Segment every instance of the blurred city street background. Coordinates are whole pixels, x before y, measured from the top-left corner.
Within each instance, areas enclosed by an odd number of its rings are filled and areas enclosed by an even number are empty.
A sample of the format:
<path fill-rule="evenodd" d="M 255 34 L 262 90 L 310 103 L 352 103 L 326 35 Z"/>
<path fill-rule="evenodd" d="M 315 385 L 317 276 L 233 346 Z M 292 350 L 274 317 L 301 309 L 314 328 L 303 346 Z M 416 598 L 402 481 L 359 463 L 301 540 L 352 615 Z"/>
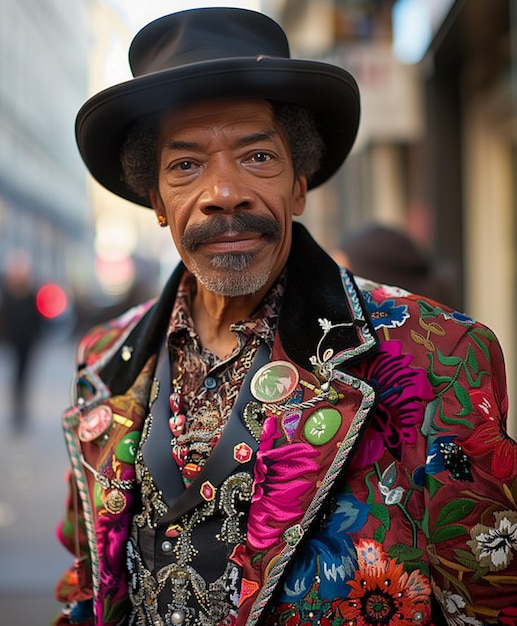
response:
<path fill-rule="evenodd" d="M 53 589 L 56 581 L 71 561 L 68 555 L 55 538 L 54 531 L 64 507 L 65 489 L 64 476 L 67 464 L 67 457 L 60 425 L 60 417 L 69 400 L 68 386 L 72 376 L 75 341 L 61 336 L 50 336 L 42 342 L 34 355 L 30 375 L 28 424 L 26 434 L 14 436 L 11 430 L 7 385 L 10 375 L 10 353 L 4 346 L 0 347 L 0 622 L 1 626 L 46 626 L 60 607 L 53 599 Z"/>
<path fill-rule="evenodd" d="M 302 221 L 328 252 L 339 250 L 344 236 L 370 224 L 384 224 L 404 232 L 450 280 L 451 298 L 444 302 L 480 320 L 496 332 L 504 349 L 510 394 L 509 433 L 517 438 L 517 415 L 514 407 L 517 390 L 517 327 L 515 317 L 517 271 L 517 0 L 190 0 L 0 0 L 0 626 L 46 626 L 58 607 L 52 598 L 54 583 L 71 560 L 55 539 L 54 530 L 64 508 L 66 453 L 60 423 L 73 371 L 73 355 L 78 336 L 89 327 L 157 294 L 178 259 L 167 230 L 158 228 L 154 213 L 115 197 L 93 181 L 79 155 L 74 136 L 75 114 L 90 95 L 131 77 L 126 55 L 130 41 L 142 25 L 164 14 L 187 8 L 221 4 L 259 10 L 279 21 L 289 36 L 292 57 L 318 59 L 344 66 L 356 77 L 361 93 L 361 123 L 356 143 L 343 168 L 325 185 L 310 193 Z M 24 436 L 11 433 L 8 385 L 13 357 L 4 341 L 17 335 L 23 345 L 32 326 L 14 315 L 14 325 L 2 324 L 8 284 L 8 262 L 22 253 L 29 258 L 31 290 L 39 296 L 38 311 L 50 324 L 34 356 L 28 378 L 29 420 Z"/>

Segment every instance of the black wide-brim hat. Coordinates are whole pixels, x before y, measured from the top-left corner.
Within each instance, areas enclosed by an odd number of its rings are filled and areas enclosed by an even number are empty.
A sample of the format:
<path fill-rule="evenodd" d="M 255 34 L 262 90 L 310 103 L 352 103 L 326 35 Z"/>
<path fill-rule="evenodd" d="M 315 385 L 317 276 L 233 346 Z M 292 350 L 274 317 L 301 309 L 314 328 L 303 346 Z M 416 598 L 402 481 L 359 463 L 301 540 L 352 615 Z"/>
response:
<path fill-rule="evenodd" d="M 145 26 L 134 38 L 129 51 L 129 60 L 134 79 L 105 89 L 89 99 L 81 108 L 76 118 L 76 138 L 81 155 L 90 172 L 99 183 L 117 195 L 143 206 L 149 206 L 148 202 L 129 189 L 123 181 L 120 153 L 129 129 L 140 117 L 179 109 L 190 103 L 228 98 L 253 97 L 299 105 L 312 111 L 325 145 L 321 166 L 309 180 L 309 188 L 314 188 L 324 182 L 339 168 L 351 149 L 357 133 L 360 114 L 359 88 L 350 73 L 340 67 L 322 62 L 290 58 L 288 41 L 281 27 L 269 17 L 254 11 L 232 8 L 203 8 L 178 12 L 158 19 Z"/>

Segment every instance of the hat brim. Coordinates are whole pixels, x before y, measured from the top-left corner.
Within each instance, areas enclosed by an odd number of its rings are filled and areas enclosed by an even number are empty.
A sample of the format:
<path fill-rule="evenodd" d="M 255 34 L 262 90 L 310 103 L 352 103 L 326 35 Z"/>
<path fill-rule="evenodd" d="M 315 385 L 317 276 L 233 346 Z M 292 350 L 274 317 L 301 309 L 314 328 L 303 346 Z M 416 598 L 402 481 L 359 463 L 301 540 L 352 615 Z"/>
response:
<path fill-rule="evenodd" d="M 325 145 L 321 166 L 309 181 L 309 189 L 324 183 L 340 166 L 352 148 L 358 129 L 360 114 L 360 103 L 358 87 L 352 76 L 345 70 L 336 66 L 316 61 L 267 57 L 256 58 L 220 59 L 153 73 L 108 88 L 89 99 L 81 108 L 76 119 L 76 139 L 82 158 L 93 177 L 102 185 L 117 195 L 148 208 L 150 204 L 130 190 L 124 183 L 120 161 L 120 151 L 130 127 L 142 116 L 178 109 L 193 102 L 239 97 L 254 97 L 299 105 L 307 108 L 313 112 Z"/>

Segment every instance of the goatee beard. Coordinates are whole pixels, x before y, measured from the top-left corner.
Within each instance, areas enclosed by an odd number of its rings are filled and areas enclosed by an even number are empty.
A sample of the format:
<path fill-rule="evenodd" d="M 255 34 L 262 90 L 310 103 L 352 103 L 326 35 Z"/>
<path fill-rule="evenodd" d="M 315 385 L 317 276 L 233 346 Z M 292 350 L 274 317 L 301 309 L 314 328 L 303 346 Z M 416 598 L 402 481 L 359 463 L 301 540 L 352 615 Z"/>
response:
<path fill-rule="evenodd" d="M 201 272 L 195 264 L 192 268 L 192 272 L 202 285 L 211 292 L 224 297 L 233 297 L 246 296 L 255 293 L 265 286 L 270 276 L 270 272 L 234 272 L 230 271 L 224 274 L 211 274 L 209 275 L 205 272 Z"/>
<path fill-rule="evenodd" d="M 227 297 L 234 297 L 248 295 L 256 292 L 266 284 L 270 275 L 270 271 L 253 272 L 249 269 L 255 257 L 255 253 L 245 252 L 229 252 L 227 253 L 210 255 L 209 259 L 213 268 L 218 271 L 212 274 L 201 270 L 198 264 L 193 260 L 191 268 L 193 273 L 205 288 L 214 293 Z M 258 216 L 244 212 L 231 217 L 215 216 L 204 224 L 188 227 L 181 238 L 181 244 L 187 252 L 192 253 L 206 241 L 212 238 L 242 232 L 252 232 L 259 233 L 270 242 L 278 242 L 281 237 L 281 228 L 277 221 L 272 218 L 264 216 Z"/>

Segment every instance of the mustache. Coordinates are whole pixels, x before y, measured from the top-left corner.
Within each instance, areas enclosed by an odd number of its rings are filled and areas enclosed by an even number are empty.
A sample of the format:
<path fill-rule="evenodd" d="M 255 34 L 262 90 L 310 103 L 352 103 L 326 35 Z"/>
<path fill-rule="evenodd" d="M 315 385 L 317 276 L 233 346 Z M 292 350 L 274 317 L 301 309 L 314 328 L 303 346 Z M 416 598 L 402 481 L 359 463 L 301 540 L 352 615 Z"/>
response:
<path fill-rule="evenodd" d="M 230 217 L 225 217 L 218 215 L 215 216 L 205 223 L 188 227 L 184 232 L 180 239 L 182 245 L 185 250 L 192 252 L 206 241 L 215 237 L 244 232 L 257 232 L 267 239 L 273 242 L 279 241 L 281 237 L 281 226 L 273 217 L 254 215 L 249 213 L 243 212 Z"/>

